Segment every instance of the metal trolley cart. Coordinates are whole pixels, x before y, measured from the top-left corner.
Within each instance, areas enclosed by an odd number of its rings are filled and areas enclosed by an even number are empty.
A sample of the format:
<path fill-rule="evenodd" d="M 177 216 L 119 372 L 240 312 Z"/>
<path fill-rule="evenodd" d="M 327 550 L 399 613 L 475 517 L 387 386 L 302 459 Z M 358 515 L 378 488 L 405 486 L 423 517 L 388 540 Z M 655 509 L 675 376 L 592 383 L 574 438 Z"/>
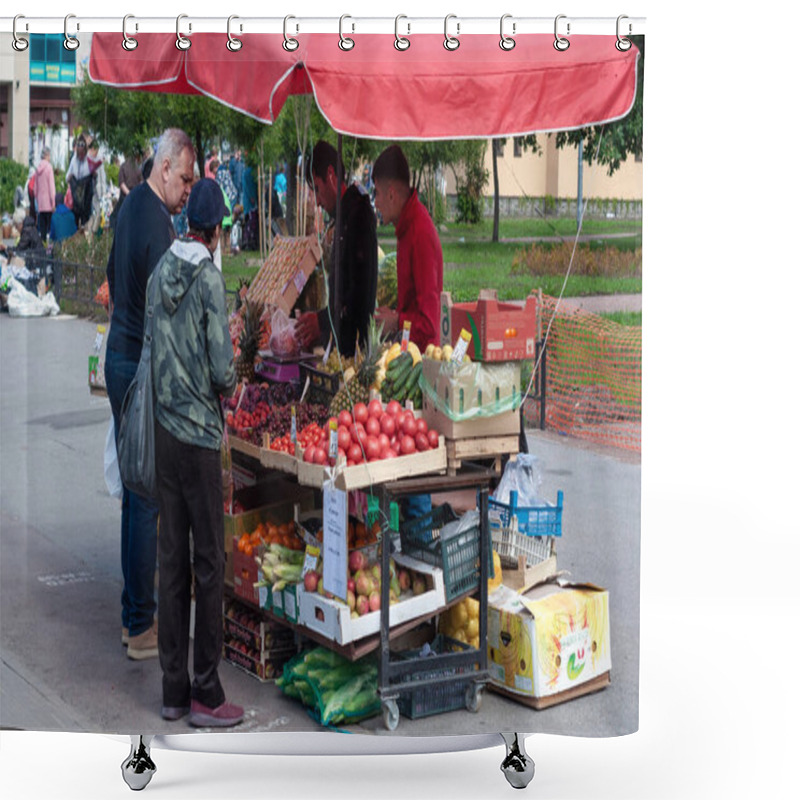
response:
<path fill-rule="evenodd" d="M 412 549 L 412 555 L 442 567 L 445 574 L 446 598 L 449 607 L 477 590 L 479 598 L 479 648 L 473 648 L 442 636 L 437 635 L 431 656 L 414 650 L 399 654 L 390 651 L 389 632 L 389 599 L 390 547 L 385 545 L 391 538 L 385 539 L 381 552 L 382 585 L 378 690 L 381 700 L 384 725 L 389 731 L 397 728 L 401 711 L 411 718 L 462 708 L 475 712 L 480 708 L 483 690 L 488 681 L 487 658 L 487 617 L 490 552 L 488 516 L 488 492 L 494 473 L 481 470 L 457 475 L 400 480 L 381 486 L 381 506 L 387 520 L 391 501 L 414 495 L 469 489 L 476 489 L 478 494 L 479 525 L 447 543 L 438 536 L 438 528 L 455 518 L 449 506 L 440 506 L 429 514 L 402 527 L 400 537 L 404 550 Z"/>

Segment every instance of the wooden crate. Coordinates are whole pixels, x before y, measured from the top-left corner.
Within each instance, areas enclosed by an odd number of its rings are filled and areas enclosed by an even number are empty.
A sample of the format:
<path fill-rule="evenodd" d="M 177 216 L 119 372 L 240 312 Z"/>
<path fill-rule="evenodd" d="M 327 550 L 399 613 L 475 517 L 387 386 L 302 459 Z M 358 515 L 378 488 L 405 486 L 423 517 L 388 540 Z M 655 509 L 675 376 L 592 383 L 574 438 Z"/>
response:
<path fill-rule="evenodd" d="M 513 460 L 519 452 L 519 434 L 514 435 L 451 439 L 446 439 L 447 463 L 447 474 L 453 476 L 460 469 L 464 461 L 483 460 L 493 460 L 495 469 L 501 472 L 501 460 L 504 455 L 509 455 Z"/>

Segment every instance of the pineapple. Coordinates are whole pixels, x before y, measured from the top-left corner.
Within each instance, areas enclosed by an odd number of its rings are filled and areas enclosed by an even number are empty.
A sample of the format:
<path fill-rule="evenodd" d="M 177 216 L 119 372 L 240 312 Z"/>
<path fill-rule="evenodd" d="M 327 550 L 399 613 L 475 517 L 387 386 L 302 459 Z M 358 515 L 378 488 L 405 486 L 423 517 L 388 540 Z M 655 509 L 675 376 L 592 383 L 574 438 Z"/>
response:
<path fill-rule="evenodd" d="M 357 379 L 362 386 L 366 388 L 368 397 L 370 388 L 375 384 L 380 368 L 379 364 L 383 351 L 383 325 L 378 328 L 373 317 L 368 326 L 367 349 L 363 361 L 357 373 Z"/>
<path fill-rule="evenodd" d="M 243 325 L 239 339 L 239 347 L 240 353 L 235 363 L 235 367 L 238 381 L 246 380 L 251 381 L 255 378 L 255 358 L 258 350 L 261 327 L 261 317 L 263 310 L 263 304 L 245 298 L 243 309 Z"/>

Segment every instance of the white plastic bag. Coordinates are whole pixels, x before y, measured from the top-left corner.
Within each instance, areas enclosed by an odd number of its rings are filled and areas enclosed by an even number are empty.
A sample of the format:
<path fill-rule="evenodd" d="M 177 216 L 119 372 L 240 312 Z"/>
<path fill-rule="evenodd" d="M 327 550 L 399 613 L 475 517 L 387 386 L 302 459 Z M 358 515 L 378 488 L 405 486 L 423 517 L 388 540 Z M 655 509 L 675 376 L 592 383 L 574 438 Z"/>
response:
<path fill-rule="evenodd" d="M 300 349 L 295 337 L 295 320 L 286 315 L 287 314 L 280 308 L 273 313 L 271 321 L 272 329 L 270 340 L 270 349 L 275 356 L 290 357 L 298 354 Z"/>
<path fill-rule="evenodd" d="M 114 420 L 112 415 L 110 420 L 105 443 L 104 456 L 104 473 L 105 481 L 109 494 L 116 499 L 121 499 L 123 494 L 123 486 L 120 477 L 118 465 L 115 437 Z"/>
<path fill-rule="evenodd" d="M 59 314 L 60 309 L 52 292 L 48 292 L 40 298 L 30 292 L 16 279 L 10 279 L 11 290 L 8 297 L 9 315 L 15 317 L 31 317 L 54 316 Z"/>
<path fill-rule="evenodd" d="M 501 479 L 493 495 L 494 499 L 507 505 L 510 503 L 510 495 L 512 491 L 517 491 L 517 507 L 534 507 L 546 505 L 545 501 L 540 496 L 542 480 L 537 456 L 530 454 L 520 453 L 515 461 L 509 461 L 506 465 Z"/>

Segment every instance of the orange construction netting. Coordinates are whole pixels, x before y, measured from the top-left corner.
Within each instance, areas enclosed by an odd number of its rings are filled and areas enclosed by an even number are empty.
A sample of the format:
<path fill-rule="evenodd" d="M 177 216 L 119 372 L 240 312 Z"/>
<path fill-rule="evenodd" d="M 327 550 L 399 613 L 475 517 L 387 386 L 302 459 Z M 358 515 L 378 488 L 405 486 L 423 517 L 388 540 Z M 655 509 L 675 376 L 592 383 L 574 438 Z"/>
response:
<path fill-rule="evenodd" d="M 546 348 L 545 425 L 546 429 L 598 443 L 641 452 L 641 417 L 642 327 L 625 326 L 578 308 L 563 299 L 553 320 L 556 298 L 544 295 L 540 304 L 541 328 L 544 335 L 551 323 Z M 538 426 L 540 418 L 540 401 L 532 398 L 533 390 L 525 405 L 524 414 L 527 425 Z"/>

